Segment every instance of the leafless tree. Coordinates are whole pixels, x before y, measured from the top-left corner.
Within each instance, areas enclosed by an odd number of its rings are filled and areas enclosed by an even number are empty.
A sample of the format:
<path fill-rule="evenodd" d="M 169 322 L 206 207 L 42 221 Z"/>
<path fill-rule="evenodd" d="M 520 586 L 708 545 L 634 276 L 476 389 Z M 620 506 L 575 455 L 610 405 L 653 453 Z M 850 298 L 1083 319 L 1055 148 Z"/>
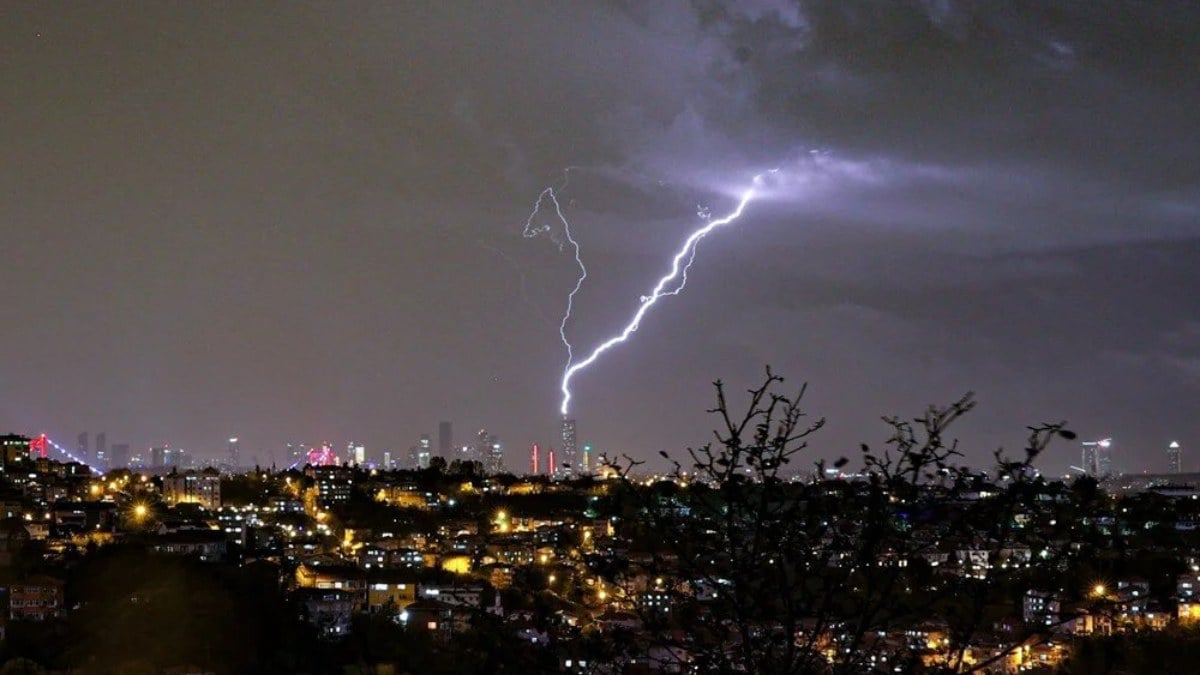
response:
<path fill-rule="evenodd" d="M 623 582 L 628 598 L 637 605 L 645 627 L 638 649 L 657 654 L 681 672 L 746 673 L 979 672 L 995 668 L 1014 650 L 1048 638 L 1054 625 L 1025 626 L 1019 622 L 1023 592 L 1037 582 L 1057 583 L 1062 579 L 1064 547 L 1038 527 L 1044 485 L 1031 465 L 1055 437 L 1074 437 L 1061 422 L 1030 427 L 1023 454 L 1014 460 L 997 451 L 994 466 L 984 473 L 964 466 L 958 444 L 948 435 L 952 426 L 975 407 L 970 394 L 946 407 L 930 407 L 916 419 L 884 418 L 892 434 L 880 451 L 863 445 L 854 471 L 845 458 L 800 469 L 813 436 L 825 421 L 808 417 L 801 406 L 805 387 L 792 394 L 778 393 L 783 380 L 768 370 L 762 385 L 749 390 L 745 413 L 733 413 L 723 383 L 716 383 L 718 425 L 713 443 L 688 450 L 683 464 L 665 452 L 671 480 L 648 486 L 636 479 L 642 465 L 627 457 L 613 464 L 637 508 L 628 529 L 642 546 Z"/>

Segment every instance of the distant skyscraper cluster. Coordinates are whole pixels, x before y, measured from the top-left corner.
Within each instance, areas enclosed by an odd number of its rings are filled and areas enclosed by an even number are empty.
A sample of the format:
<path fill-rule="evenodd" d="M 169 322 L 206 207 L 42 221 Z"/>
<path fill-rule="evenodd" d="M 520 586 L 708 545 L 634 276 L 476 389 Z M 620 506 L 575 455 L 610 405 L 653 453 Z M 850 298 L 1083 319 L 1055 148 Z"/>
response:
<path fill-rule="evenodd" d="M 485 472 L 491 474 L 496 474 L 504 471 L 503 449 L 497 436 L 490 433 L 485 429 L 480 429 L 476 435 L 476 442 L 474 447 L 472 460 L 480 462 Z"/>
<path fill-rule="evenodd" d="M 534 443 L 530 448 L 529 473 L 533 475 L 545 474 L 550 477 L 570 477 L 575 475 L 591 473 L 592 469 L 592 447 L 585 444 L 581 455 L 577 438 L 577 425 L 576 420 L 564 417 L 561 422 L 560 437 L 561 444 L 558 450 L 551 446 L 543 453 L 540 444 Z"/>
<path fill-rule="evenodd" d="M 130 463 L 129 444 L 113 444 L 110 448 L 107 442 L 107 437 L 104 432 L 98 433 L 91 439 L 89 432 L 82 432 L 77 436 L 76 456 L 86 463 L 100 470 L 106 470 L 129 467 Z"/>
<path fill-rule="evenodd" d="M 466 444 L 455 444 L 452 421 L 438 421 L 436 435 L 421 434 L 412 446 L 378 450 L 371 456 L 365 444 L 351 440 L 344 446 L 326 441 L 316 444 L 289 442 L 283 448 L 284 467 L 355 465 L 386 470 L 417 470 L 430 468 L 435 458 L 440 458 L 448 465 L 457 462 L 469 462 L 477 465 L 480 471 L 493 475 L 512 470 L 506 463 L 504 447 L 499 437 L 485 428 L 478 429 Z M 221 471 L 240 471 L 258 462 L 257 456 L 249 457 L 243 450 L 243 438 L 235 435 L 221 437 L 224 448 L 218 445 L 198 454 L 164 443 L 131 453 L 129 444 L 115 444 L 109 447 L 104 433 L 92 435 L 85 432 L 78 435 L 76 449 L 79 457 L 98 469 L 130 468 L 163 471 L 196 469 L 214 467 Z M 563 416 L 560 421 L 558 437 L 552 444 L 532 446 L 529 473 L 561 478 L 588 473 L 594 468 L 591 447 L 578 442 L 576 420 Z M 280 453 L 268 450 L 267 455 L 273 467 Z"/>

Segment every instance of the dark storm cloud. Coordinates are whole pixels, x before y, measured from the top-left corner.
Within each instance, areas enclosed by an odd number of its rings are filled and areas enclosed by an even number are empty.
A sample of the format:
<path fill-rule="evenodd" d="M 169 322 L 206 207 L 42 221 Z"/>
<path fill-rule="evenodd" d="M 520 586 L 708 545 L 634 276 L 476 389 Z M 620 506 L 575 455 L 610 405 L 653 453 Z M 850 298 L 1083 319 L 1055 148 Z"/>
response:
<path fill-rule="evenodd" d="M 362 439 L 371 447 L 401 449 L 443 417 L 496 431 L 514 447 L 551 438 L 562 352 L 554 326 L 575 268 L 548 241 L 521 239 L 521 226 L 538 191 L 574 166 L 565 204 L 592 271 L 571 332 L 582 349 L 622 324 L 704 208 L 721 214 L 757 172 L 780 169 L 738 226 L 704 241 L 687 292 L 656 309 L 633 341 L 577 380 L 581 432 L 597 445 L 644 454 L 704 439 L 709 379 L 750 380 L 764 362 L 812 382 L 813 405 L 834 419 L 821 451 L 832 454 L 874 433 L 871 420 L 977 389 L 986 404 L 970 434 L 973 448 L 1017 440 L 1025 423 L 1068 416 L 1082 433 L 1125 438 L 1129 466 L 1162 466 L 1155 452 L 1168 435 L 1200 447 L 1189 409 L 1197 394 L 1196 261 L 1200 211 L 1199 11 L 1193 3 L 756 2 L 461 3 L 19 7 L 6 9 L 0 44 L 0 78 L 7 86 L 0 124 L 0 245 L 15 262 L 0 272 L 0 291 L 14 320 L 3 336 L 2 381 L 0 422 L 17 429 L 108 430 L 142 444 L 166 438 L 201 449 L 236 431 L 264 454 L 285 440 Z M 1050 464 L 1064 466 L 1074 449 L 1066 448 Z"/>

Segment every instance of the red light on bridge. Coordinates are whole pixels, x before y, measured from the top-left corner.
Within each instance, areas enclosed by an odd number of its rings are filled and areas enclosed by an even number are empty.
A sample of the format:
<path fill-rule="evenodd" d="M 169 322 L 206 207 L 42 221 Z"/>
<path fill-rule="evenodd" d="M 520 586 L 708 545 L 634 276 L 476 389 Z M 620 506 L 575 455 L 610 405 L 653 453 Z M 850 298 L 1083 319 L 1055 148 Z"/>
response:
<path fill-rule="evenodd" d="M 47 456 L 47 439 L 46 434 L 43 434 L 29 441 L 29 452 L 31 457 L 46 458 Z"/>

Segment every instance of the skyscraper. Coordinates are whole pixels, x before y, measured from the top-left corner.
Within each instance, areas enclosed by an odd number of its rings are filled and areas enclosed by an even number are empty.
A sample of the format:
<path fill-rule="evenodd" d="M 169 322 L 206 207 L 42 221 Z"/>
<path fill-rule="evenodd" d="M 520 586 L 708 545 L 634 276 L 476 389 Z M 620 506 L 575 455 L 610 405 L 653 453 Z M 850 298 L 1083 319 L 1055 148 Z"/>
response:
<path fill-rule="evenodd" d="M 478 432 L 474 458 L 481 463 L 485 472 L 492 474 L 497 474 L 502 472 L 504 468 L 502 447 L 497 436 L 486 431 L 486 429 L 482 429 Z"/>
<path fill-rule="evenodd" d="M 440 456 L 447 459 L 448 462 L 451 457 L 453 447 L 452 428 L 452 423 L 448 421 L 440 421 L 438 428 L 438 451 Z"/>
<path fill-rule="evenodd" d="M 1182 453 L 1180 444 L 1175 440 L 1169 444 L 1167 451 L 1169 469 L 1169 473 L 1176 474 L 1182 473 Z"/>
<path fill-rule="evenodd" d="M 1108 438 L 1102 440 L 1082 442 L 1080 469 L 1087 475 L 1095 477 L 1101 477 L 1111 474 L 1113 469 L 1112 462 L 1112 440 Z"/>
<path fill-rule="evenodd" d="M 572 419 L 568 419 L 564 417 L 562 421 L 562 427 L 561 432 L 563 465 L 562 469 L 565 473 L 570 474 L 578 471 L 578 464 L 576 432 L 576 420 Z M 560 470 L 556 466 L 555 471 Z"/>
<path fill-rule="evenodd" d="M 96 467 L 103 470 L 108 469 L 128 468 L 130 459 L 129 452 L 130 446 L 127 442 L 119 444 L 113 444 L 110 449 L 110 456 L 108 459 L 107 466 L 102 465 Z"/>
<path fill-rule="evenodd" d="M 1114 473 L 1113 458 L 1113 451 L 1111 439 L 1103 439 L 1098 443 L 1097 454 L 1097 466 L 1099 475 L 1104 476 L 1108 476 Z"/>
<path fill-rule="evenodd" d="M 104 462 L 108 457 L 108 451 L 106 437 L 106 433 L 97 433 L 94 439 L 94 456 L 97 462 Z"/>
<path fill-rule="evenodd" d="M 556 464 L 556 456 L 554 448 L 552 446 L 548 451 L 546 473 L 548 476 L 552 477 L 556 476 L 558 472 L 558 468 Z"/>
<path fill-rule="evenodd" d="M 179 448 L 172 448 L 169 446 L 159 446 L 150 448 L 150 467 L 154 469 L 173 468 L 185 467 L 185 453 L 183 449 Z"/>
<path fill-rule="evenodd" d="M 431 437 L 427 434 L 422 434 L 415 449 L 415 467 L 419 469 L 425 469 L 429 468 L 432 456 Z"/>
<path fill-rule="evenodd" d="M 241 457 L 240 454 L 240 442 L 238 437 L 230 437 L 228 440 L 228 460 L 231 468 L 235 469 L 240 466 Z"/>
<path fill-rule="evenodd" d="M 538 475 L 540 467 L 540 446 L 535 442 L 531 447 L 531 453 L 530 457 L 531 465 L 531 475 Z"/>
<path fill-rule="evenodd" d="M 77 442 L 77 456 L 82 460 L 86 462 L 90 459 L 89 454 L 90 450 L 88 440 L 88 432 L 83 432 L 78 435 Z"/>

